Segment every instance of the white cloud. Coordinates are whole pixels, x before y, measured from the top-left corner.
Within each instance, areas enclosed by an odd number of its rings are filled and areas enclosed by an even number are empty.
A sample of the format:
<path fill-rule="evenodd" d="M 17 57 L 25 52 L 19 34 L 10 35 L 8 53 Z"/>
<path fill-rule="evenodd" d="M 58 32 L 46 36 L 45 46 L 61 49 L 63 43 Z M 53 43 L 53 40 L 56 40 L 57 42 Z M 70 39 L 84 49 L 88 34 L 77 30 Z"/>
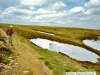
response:
<path fill-rule="evenodd" d="M 26 15 L 22 16 L 19 18 L 29 20 L 33 17 L 29 16 L 24 16 Z"/>
<path fill-rule="evenodd" d="M 37 11 L 37 13 L 49 14 L 50 13 L 56 13 L 56 11 L 47 9 L 39 8 Z"/>
<path fill-rule="evenodd" d="M 79 6 L 80 7 L 75 7 L 70 10 L 69 11 L 70 14 L 81 12 L 85 11 L 85 9 L 83 7 Z"/>
<path fill-rule="evenodd" d="M 98 15 L 100 10 L 100 0 L 90 0 L 90 1 L 84 4 L 84 5 L 87 9 L 85 13 L 84 11 L 84 14 L 89 15 Z M 100 16 L 100 15 L 99 14 L 99 16 Z"/>
<path fill-rule="evenodd" d="M 4 10 L 7 12 L 12 12 L 17 10 L 16 7 L 8 7 L 8 8 Z"/>
<path fill-rule="evenodd" d="M 78 19 L 81 21 L 85 21 L 91 19 L 91 17 L 85 17 L 83 16 Z"/>
<path fill-rule="evenodd" d="M 90 15 L 92 11 L 90 10 L 88 10 L 83 13 L 86 15 Z"/>
<path fill-rule="evenodd" d="M 34 11 L 25 9 L 23 9 L 15 7 L 10 7 L 5 10 L 6 11 L 10 13 L 18 12 L 21 13 L 26 14 L 24 13 L 29 14 L 34 14 Z"/>
<path fill-rule="evenodd" d="M 39 8 L 35 10 L 26 9 L 15 7 L 10 7 L 6 9 L 5 10 L 2 14 L 6 12 L 7 13 L 19 13 L 31 15 L 36 14 L 40 15 L 38 14 L 53 14 L 57 12 L 55 10 L 51 10 L 42 8 Z M 35 9 L 35 8 L 34 7 L 34 9 Z"/>
<path fill-rule="evenodd" d="M 1 14 L 1 9 L 0 12 Z"/>
<path fill-rule="evenodd" d="M 61 1 L 55 3 L 49 8 L 55 9 L 66 8 L 68 6 L 66 4 Z"/>
<path fill-rule="evenodd" d="M 24 5 L 34 5 L 32 6 L 40 5 L 44 4 L 46 0 L 21 0 L 21 4 Z"/>
<path fill-rule="evenodd" d="M 95 7 L 100 6 L 100 0 L 90 0 L 89 2 L 85 3 L 85 7 L 89 7 L 87 8 L 91 7 Z"/>
<path fill-rule="evenodd" d="M 89 15 L 99 15 L 100 14 L 99 10 L 100 12 L 100 8 L 90 8 L 92 9 L 88 9 L 88 10 L 84 12 L 84 14 Z"/>
<path fill-rule="evenodd" d="M 83 7 L 81 6 L 74 7 L 70 9 L 66 8 L 69 7 L 64 3 L 62 1 L 54 0 L 49 0 L 45 2 L 45 0 L 40 0 L 42 1 L 38 0 L 39 1 L 35 0 L 21 0 L 21 4 L 23 5 L 13 6 L 9 7 L 1 12 L 0 17 L 0 22 L 15 23 L 29 24 L 46 25 L 53 25 L 62 26 L 60 25 L 64 26 L 79 27 L 89 27 L 93 28 L 92 27 L 96 28 L 95 25 L 99 28 L 100 28 L 100 21 L 99 23 L 100 17 L 99 19 L 100 15 L 100 12 L 99 14 L 100 8 L 99 4 L 96 4 L 100 2 L 95 2 L 99 0 L 91 0 L 84 5 Z M 68 1 L 77 2 L 82 0 L 70 0 Z M 47 3 L 44 5 L 42 4 Z M 39 6 L 42 5 L 44 6 Z"/>
<path fill-rule="evenodd" d="M 40 15 L 36 16 L 34 19 L 38 20 L 39 19 L 48 19 L 49 17 L 49 19 L 53 18 L 57 18 L 58 17 L 59 18 L 65 15 L 65 14 L 61 12 L 59 13 L 50 14 Z"/>
<path fill-rule="evenodd" d="M 5 11 L 6 12 L 2 12 L 1 15 L 7 15 L 9 13 Z"/>
<path fill-rule="evenodd" d="M 29 6 L 30 11 L 31 10 L 35 10 L 36 8 L 32 6 Z"/>

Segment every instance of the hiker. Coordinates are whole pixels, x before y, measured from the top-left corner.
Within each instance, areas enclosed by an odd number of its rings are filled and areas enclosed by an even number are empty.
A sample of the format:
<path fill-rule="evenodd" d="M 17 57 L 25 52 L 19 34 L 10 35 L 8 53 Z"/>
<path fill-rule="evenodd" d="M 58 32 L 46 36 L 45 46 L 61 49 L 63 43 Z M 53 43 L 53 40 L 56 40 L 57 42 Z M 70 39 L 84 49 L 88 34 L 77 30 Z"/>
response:
<path fill-rule="evenodd" d="M 0 38 L 1 36 L 1 31 L 2 25 L 0 23 Z"/>
<path fill-rule="evenodd" d="M 6 30 L 6 34 L 8 35 L 7 41 L 8 39 L 7 44 L 8 42 L 8 46 L 14 46 L 12 44 L 12 40 L 13 28 L 12 30 L 13 26 L 12 25 Z"/>
<path fill-rule="evenodd" d="M 2 25 L 0 23 L 0 28 L 2 28 Z"/>

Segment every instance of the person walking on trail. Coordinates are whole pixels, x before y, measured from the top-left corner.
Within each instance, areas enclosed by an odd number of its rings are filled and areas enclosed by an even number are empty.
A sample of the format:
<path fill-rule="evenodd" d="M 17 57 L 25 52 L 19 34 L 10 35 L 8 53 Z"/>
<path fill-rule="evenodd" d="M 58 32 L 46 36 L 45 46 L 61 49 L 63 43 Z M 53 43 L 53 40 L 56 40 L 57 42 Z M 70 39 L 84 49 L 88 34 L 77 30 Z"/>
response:
<path fill-rule="evenodd" d="M 12 30 L 13 26 L 12 25 L 6 30 L 6 34 L 8 35 L 7 41 L 8 39 L 7 43 L 8 41 L 8 46 L 13 46 L 12 41 L 13 29 Z"/>
<path fill-rule="evenodd" d="M 1 36 L 1 31 L 2 25 L 0 23 L 0 38 Z"/>
<path fill-rule="evenodd" d="M 2 24 L 0 24 L 0 28 L 2 28 Z"/>

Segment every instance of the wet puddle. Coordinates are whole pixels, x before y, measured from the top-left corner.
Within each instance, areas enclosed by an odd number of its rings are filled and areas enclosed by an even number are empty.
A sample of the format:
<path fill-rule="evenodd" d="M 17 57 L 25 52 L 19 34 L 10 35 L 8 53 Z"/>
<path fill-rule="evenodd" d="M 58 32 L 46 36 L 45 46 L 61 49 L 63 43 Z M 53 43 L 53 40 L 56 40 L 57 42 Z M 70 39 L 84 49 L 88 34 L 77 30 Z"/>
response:
<path fill-rule="evenodd" d="M 60 52 L 67 55 L 72 58 L 80 61 L 90 61 L 95 63 L 99 61 L 96 59 L 100 57 L 96 54 L 90 51 L 80 47 L 68 44 L 61 43 L 53 41 L 52 41 L 45 39 L 38 38 L 36 39 L 31 39 L 30 41 L 39 46 L 42 48 L 57 52 Z"/>

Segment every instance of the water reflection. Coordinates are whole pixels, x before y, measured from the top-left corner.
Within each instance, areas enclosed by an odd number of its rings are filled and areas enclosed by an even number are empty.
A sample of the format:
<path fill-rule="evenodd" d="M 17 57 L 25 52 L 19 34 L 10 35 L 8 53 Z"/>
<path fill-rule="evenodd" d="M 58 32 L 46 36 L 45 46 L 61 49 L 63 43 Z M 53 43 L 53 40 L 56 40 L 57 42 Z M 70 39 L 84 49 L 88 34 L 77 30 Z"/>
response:
<path fill-rule="evenodd" d="M 84 40 L 83 43 L 86 44 L 86 45 L 91 47 L 100 51 L 100 40 L 94 41 L 96 40 Z"/>
<path fill-rule="evenodd" d="M 53 41 L 52 41 L 45 39 L 38 38 L 36 39 L 31 39 L 30 41 L 39 46 L 45 49 L 52 50 L 50 51 L 60 52 L 65 54 L 77 60 L 84 61 L 88 61 L 95 62 L 99 61 L 96 59 L 100 57 L 94 53 L 87 50 L 83 48 L 77 46 L 66 44 L 61 43 Z"/>

